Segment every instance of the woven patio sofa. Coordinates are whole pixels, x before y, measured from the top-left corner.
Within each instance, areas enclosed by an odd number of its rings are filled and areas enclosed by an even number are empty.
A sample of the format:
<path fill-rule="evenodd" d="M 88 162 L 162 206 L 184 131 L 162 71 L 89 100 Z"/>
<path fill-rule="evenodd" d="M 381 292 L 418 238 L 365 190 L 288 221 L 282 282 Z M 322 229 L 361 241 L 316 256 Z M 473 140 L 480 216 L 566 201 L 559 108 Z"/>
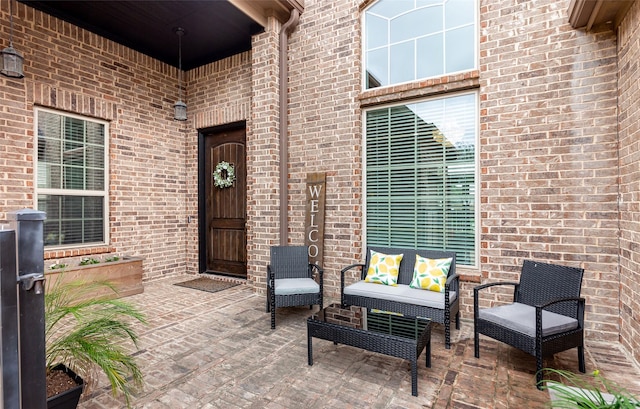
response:
<path fill-rule="evenodd" d="M 450 349 L 450 317 L 454 315 L 456 328 L 460 329 L 459 296 L 459 276 L 455 273 L 456 259 L 455 253 L 451 252 L 430 250 L 386 247 L 371 246 L 367 248 L 365 262 L 349 265 L 341 270 L 341 302 L 344 307 L 353 305 L 373 309 L 398 313 L 408 316 L 426 318 L 445 326 L 445 348 Z M 442 292 L 410 287 L 414 276 L 414 267 L 416 267 L 416 255 L 425 258 L 434 260 L 441 259 L 451 259 L 450 265 Z M 365 281 L 370 268 L 371 259 L 374 252 L 386 255 L 403 255 L 400 262 L 396 285 L 388 285 Z M 352 283 L 346 283 L 348 270 L 359 270 L 359 280 Z"/>

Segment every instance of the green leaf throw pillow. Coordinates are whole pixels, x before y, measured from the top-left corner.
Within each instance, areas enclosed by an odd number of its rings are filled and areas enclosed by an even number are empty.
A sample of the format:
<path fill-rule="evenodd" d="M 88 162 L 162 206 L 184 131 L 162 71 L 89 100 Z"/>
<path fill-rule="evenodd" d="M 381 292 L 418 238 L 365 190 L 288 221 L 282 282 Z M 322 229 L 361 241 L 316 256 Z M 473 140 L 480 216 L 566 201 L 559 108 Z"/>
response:
<path fill-rule="evenodd" d="M 393 255 L 389 255 L 371 250 L 371 255 L 369 265 L 365 279 L 366 282 L 397 286 L 397 282 L 400 263 L 404 254 Z"/>
<path fill-rule="evenodd" d="M 416 260 L 413 278 L 410 284 L 410 288 L 424 289 L 443 293 L 445 290 L 445 285 L 449 271 L 451 266 L 452 258 L 434 259 L 424 258 L 416 254 Z"/>

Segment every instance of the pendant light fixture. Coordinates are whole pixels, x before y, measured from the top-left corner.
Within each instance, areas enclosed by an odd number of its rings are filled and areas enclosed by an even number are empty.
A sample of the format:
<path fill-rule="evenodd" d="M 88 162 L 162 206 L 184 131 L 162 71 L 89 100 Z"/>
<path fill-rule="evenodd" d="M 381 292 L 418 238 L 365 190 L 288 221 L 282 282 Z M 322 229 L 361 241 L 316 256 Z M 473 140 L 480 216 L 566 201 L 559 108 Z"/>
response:
<path fill-rule="evenodd" d="M 179 91 L 179 96 L 178 100 L 174 105 L 174 120 L 185 121 L 187 118 L 187 106 L 182 100 L 182 79 L 183 71 L 182 73 L 181 54 L 181 39 L 186 33 L 184 29 L 179 27 L 175 29 L 175 32 L 178 37 L 179 42 L 178 69 Z"/>
<path fill-rule="evenodd" d="M 2 68 L 0 73 L 8 77 L 21 78 L 24 76 L 23 71 L 23 64 L 24 58 L 20 53 L 13 48 L 13 0 L 9 0 L 10 10 L 10 40 L 9 47 L 3 49 L 0 53 L 2 57 Z"/>

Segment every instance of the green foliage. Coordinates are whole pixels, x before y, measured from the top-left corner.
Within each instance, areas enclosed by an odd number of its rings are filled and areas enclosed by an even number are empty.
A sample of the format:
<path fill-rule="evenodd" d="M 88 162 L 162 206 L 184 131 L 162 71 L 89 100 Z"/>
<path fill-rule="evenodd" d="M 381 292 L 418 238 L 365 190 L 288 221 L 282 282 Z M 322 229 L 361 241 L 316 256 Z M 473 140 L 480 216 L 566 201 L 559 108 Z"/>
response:
<path fill-rule="evenodd" d="M 114 262 L 119 260 L 120 258 L 117 256 L 111 256 L 113 257 L 108 257 L 103 261 L 108 262 Z"/>
<path fill-rule="evenodd" d="M 66 268 L 67 266 L 66 264 L 60 263 L 61 264 L 55 263 L 49 267 L 51 270 L 62 269 Z"/>
<path fill-rule="evenodd" d="M 598 370 L 592 372 L 593 377 L 592 382 L 588 382 L 572 372 L 547 368 L 543 370 L 546 375 L 556 376 L 561 381 L 551 380 L 544 380 L 541 382 L 543 389 L 548 389 L 554 392 L 556 398 L 550 402 L 553 408 L 582 409 L 636 409 L 640 408 L 640 399 L 619 386 L 603 377 Z M 605 394 L 611 395 L 608 398 Z"/>
<path fill-rule="evenodd" d="M 128 407 L 130 408 L 131 386 L 141 387 L 143 376 L 134 358 L 127 349 L 128 346 L 138 348 L 138 338 L 132 324 L 136 322 L 147 323 L 144 315 L 133 305 L 124 301 L 94 295 L 104 294 L 105 290 L 117 292 L 114 286 L 107 282 L 88 283 L 80 281 L 65 283 L 59 278 L 47 287 L 45 294 L 45 317 L 46 361 L 48 370 L 58 364 L 63 363 L 90 383 L 94 371 L 99 369 L 108 377 L 114 396 L 121 392 L 124 396 Z"/>
<path fill-rule="evenodd" d="M 99 264 L 100 262 L 100 261 L 94 258 L 84 258 L 80 261 L 79 265 L 81 266 L 95 264 Z"/>

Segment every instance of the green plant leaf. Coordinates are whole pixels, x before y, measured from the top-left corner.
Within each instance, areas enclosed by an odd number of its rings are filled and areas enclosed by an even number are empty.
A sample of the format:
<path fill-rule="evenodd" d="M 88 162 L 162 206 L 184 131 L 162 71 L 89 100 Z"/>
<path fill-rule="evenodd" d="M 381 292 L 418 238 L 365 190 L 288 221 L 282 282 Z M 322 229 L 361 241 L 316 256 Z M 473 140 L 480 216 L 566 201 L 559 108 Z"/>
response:
<path fill-rule="evenodd" d="M 74 281 L 65 283 L 62 276 L 48 284 L 45 293 L 45 317 L 46 363 L 48 369 L 60 363 L 64 364 L 89 382 L 93 379 L 92 374 L 98 369 L 104 373 L 110 382 L 113 394 L 122 393 L 129 408 L 133 386 L 140 387 L 143 382 L 143 376 L 134 358 L 128 351 L 138 348 L 138 337 L 133 327 L 134 322 L 146 323 L 146 318 L 134 305 L 122 300 L 109 298 L 103 294 L 112 295 L 118 292 L 111 283 Z"/>

